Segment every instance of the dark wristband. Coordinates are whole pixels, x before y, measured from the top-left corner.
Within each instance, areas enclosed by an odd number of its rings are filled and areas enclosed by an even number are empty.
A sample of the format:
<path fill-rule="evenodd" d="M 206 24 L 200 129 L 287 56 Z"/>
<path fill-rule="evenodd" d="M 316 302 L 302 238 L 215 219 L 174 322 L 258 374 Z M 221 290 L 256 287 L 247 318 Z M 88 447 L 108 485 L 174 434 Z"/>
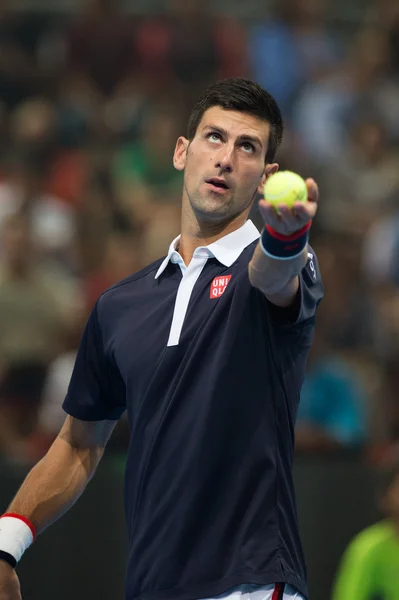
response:
<path fill-rule="evenodd" d="M 2 560 L 6 562 L 12 567 L 15 569 L 17 562 L 15 558 L 10 554 L 7 552 L 0 550 L 0 560 Z"/>
<path fill-rule="evenodd" d="M 287 236 L 280 234 L 268 225 L 266 225 L 262 233 L 260 240 L 261 247 L 264 253 L 272 258 L 280 260 L 286 260 L 294 258 L 300 255 L 306 246 L 309 238 L 309 232 L 312 222 L 310 220 L 304 227 L 291 235 Z"/>

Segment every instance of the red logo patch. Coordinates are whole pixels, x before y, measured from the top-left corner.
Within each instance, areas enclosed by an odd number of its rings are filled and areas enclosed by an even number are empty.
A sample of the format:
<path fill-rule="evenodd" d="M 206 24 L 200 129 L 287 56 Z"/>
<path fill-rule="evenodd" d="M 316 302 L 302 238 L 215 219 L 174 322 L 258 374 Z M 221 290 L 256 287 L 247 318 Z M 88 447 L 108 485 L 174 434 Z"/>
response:
<path fill-rule="evenodd" d="M 231 275 L 225 275 L 227 276 L 216 277 L 212 282 L 210 289 L 210 298 L 213 299 L 220 297 L 224 292 L 231 278 Z"/>

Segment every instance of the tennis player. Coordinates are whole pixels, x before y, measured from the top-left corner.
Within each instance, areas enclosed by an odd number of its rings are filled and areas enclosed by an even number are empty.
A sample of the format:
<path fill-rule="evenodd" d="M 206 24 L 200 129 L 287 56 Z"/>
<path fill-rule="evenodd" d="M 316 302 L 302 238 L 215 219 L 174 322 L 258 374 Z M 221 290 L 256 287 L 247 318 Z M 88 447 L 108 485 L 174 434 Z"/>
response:
<path fill-rule="evenodd" d="M 84 331 L 64 407 L 68 417 L 47 455 L 32 469 L 0 522 L 0 600 L 17 600 L 21 597 L 15 566 L 34 538 L 72 506 L 92 478 L 117 420 L 127 408 L 131 434 L 127 465 L 125 495 L 128 542 L 126 600 L 192 600 L 221 597 L 231 600 L 305 599 L 307 595 L 305 564 L 298 531 L 292 475 L 295 419 L 308 351 L 312 342 L 316 308 L 323 293 L 316 257 L 308 244 L 309 230 L 317 209 L 318 191 L 315 181 L 307 180 L 308 200 L 289 208 L 280 205 L 279 214 L 265 201 L 258 203 L 265 225 L 262 235 L 247 217 L 267 178 L 279 168 L 274 158 L 284 130 L 280 111 L 273 98 L 255 83 L 237 78 L 215 83 L 207 89 L 190 114 L 187 137 L 178 138 L 172 162 L 183 174 L 181 233 L 170 245 L 168 255 L 112 287 L 99 298 Z"/>

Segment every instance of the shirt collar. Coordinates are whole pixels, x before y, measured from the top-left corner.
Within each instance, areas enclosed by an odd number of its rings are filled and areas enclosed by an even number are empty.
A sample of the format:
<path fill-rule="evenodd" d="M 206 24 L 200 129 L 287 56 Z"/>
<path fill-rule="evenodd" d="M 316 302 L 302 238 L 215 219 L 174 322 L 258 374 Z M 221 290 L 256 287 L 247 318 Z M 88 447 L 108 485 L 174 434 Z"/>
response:
<path fill-rule="evenodd" d="M 247 220 L 243 226 L 209 245 L 201 247 L 196 249 L 196 253 L 206 247 L 208 257 L 214 257 L 225 266 L 229 267 L 235 262 L 246 247 L 260 237 L 260 233 L 251 220 Z M 180 234 L 171 242 L 167 255 L 161 264 L 155 276 L 156 279 L 164 272 L 169 262 L 178 263 L 182 261 L 182 258 L 176 249 L 180 239 Z"/>

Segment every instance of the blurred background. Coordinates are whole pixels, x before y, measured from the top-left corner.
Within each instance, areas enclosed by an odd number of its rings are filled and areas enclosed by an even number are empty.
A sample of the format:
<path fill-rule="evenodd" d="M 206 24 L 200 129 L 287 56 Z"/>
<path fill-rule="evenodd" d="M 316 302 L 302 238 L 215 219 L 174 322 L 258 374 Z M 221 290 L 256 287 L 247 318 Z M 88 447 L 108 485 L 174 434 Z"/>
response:
<path fill-rule="evenodd" d="M 252 0 L 244 3 L 238 0 L 125 0 L 0 0 L 0 502 L 5 508 L 29 468 L 45 453 L 65 418 L 61 409 L 83 325 L 96 299 L 110 285 L 166 253 L 170 241 L 178 234 L 182 178 L 172 167 L 172 154 L 177 136 L 185 133 L 187 117 L 194 101 L 208 83 L 231 75 L 253 78 L 275 96 L 283 112 L 287 132 L 278 159 L 280 166 L 317 179 L 321 192 L 320 211 L 312 229 L 311 243 L 318 255 L 327 292 L 319 310 L 315 344 L 311 354 L 298 419 L 295 473 L 301 525 L 314 600 L 328 599 L 338 562 L 351 536 L 380 517 L 376 486 L 379 472 L 399 454 L 399 4 L 388 0 Z M 44 537 L 20 564 L 25 598 L 93 598 L 111 600 L 122 597 L 124 546 L 122 503 L 123 467 L 129 432 L 123 418 L 111 441 L 99 473 L 78 505 Z M 101 538 L 96 533 L 99 521 L 111 511 L 117 523 L 105 534 L 115 553 L 102 570 Z M 42 581 L 33 583 L 33 569 L 42 573 Z M 251 218 L 261 227 L 256 207 Z M 59 557 L 54 552 L 54 544 L 62 544 Z"/>

